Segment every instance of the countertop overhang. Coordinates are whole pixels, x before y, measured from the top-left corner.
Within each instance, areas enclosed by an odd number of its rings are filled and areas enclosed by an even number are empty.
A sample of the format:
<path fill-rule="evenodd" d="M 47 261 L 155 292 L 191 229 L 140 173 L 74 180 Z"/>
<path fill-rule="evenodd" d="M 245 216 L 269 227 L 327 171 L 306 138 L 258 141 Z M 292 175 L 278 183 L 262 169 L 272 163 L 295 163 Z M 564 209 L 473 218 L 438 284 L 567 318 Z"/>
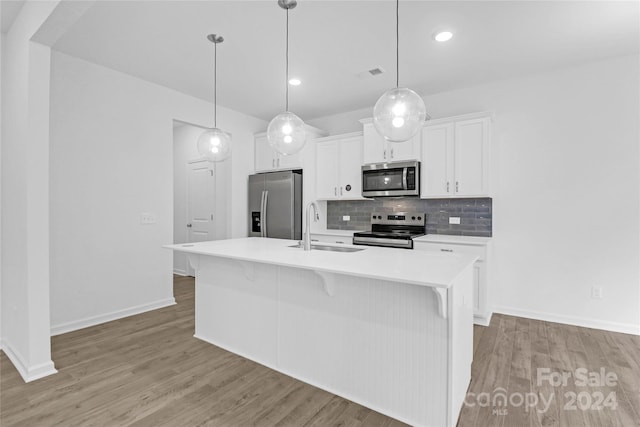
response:
<path fill-rule="evenodd" d="M 297 242 L 292 240 L 252 237 L 182 244 L 166 245 L 162 247 L 185 253 L 212 256 L 230 259 L 312 270 L 319 272 L 340 274 L 439 288 L 450 288 L 457 276 L 479 258 L 475 255 L 451 253 L 444 253 L 364 246 L 353 246 L 365 250 L 348 253 L 315 250 L 307 251 L 293 247 Z M 329 244 L 325 245 L 342 247 L 351 245 Z"/>

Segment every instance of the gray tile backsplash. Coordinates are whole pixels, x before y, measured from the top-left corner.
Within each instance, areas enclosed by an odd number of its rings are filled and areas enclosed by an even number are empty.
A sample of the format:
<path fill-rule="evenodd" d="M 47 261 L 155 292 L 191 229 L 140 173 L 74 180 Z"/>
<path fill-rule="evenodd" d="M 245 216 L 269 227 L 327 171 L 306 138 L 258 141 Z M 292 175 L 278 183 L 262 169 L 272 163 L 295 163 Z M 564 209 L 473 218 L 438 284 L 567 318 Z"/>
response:
<path fill-rule="evenodd" d="M 359 200 L 355 201 L 327 201 L 327 229 L 354 230 L 370 230 L 370 212 L 423 212 L 427 214 L 426 234 L 441 234 L 492 237 L 492 198 L 445 199 L 390 198 L 386 199 Z M 460 225 L 449 224 L 449 217 L 460 217 Z M 350 221 L 342 221 L 344 215 L 350 216 Z"/>

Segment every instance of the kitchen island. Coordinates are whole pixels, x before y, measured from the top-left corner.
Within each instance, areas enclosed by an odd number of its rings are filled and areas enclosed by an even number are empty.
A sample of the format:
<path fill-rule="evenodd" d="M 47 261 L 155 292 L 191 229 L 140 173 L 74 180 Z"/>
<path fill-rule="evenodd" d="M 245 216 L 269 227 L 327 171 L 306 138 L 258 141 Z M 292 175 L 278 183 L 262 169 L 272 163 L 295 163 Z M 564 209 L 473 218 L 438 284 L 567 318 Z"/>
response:
<path fill-rule="evenodd" d="M 357 252 L 307 251 L 292 247 L 297 242 L 283 239 L 246 238 L 165 246 L 186 253 L 196 273 L 196 337 L 313 385 L 410 424 L 420 426 L 455 426 L 469 383 L 472 357 L 472 279 L 476 256 L 359 246 Z"/>

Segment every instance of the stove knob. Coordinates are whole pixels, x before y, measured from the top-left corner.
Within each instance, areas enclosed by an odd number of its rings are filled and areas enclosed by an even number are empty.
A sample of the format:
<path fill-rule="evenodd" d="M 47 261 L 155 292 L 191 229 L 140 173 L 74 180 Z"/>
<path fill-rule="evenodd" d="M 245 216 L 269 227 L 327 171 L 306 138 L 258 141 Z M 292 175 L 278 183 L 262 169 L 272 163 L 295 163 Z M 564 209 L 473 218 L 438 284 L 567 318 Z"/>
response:
<path fill-rule="evenodd" d="M 412 216 L 411 219 L 414 220 L 417 218 L 414 216 Z"/>
<path fill-rule="evenodd" d="M 419 216 L 418 215 L 418 220 L 421 220 L 423 218 Z"/>
<path fill-rule="evenodd" d="M 382 219 L 382 218 L 379 214 L 378 219 Z"/>
<path fill-rule="evenodd" d="M 374 215 L 373 214 L 372 219 L 376 219 L 376 216 Z"/>

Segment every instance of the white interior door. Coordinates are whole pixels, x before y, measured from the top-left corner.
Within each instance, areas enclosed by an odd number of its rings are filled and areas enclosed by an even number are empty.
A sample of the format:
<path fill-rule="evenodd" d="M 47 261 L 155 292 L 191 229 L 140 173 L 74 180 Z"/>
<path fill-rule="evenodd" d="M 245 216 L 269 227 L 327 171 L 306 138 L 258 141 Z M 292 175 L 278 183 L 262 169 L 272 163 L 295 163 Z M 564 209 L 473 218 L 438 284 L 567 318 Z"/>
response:
<path fill-rule="evenodd" d="M 207 241 L 216 239 L 214 215 L 215 211 L 215 176 L 212 163 L 206 161 L 197 161 L 188 163 L 187 194 L 187 237 L 189 243 Z M 187 274 L 193 275 L 194 271 L 187 264 Z"/>

